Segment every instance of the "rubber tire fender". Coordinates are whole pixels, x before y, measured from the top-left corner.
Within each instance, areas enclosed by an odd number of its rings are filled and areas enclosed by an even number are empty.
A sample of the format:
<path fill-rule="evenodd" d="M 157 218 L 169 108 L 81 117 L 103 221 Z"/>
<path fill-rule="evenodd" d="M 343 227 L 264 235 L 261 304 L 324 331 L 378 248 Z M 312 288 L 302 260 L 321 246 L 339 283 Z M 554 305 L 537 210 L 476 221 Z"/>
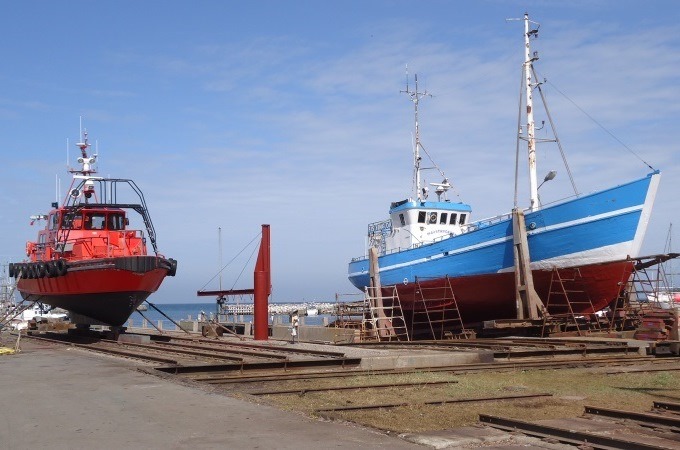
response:
<path fill-rule="evenodd" d="M 37 278 L 42 278 L 46 276 L 47 272 L 45 262 L 40 262 L 36 263 L 36 272 Z"/>
<path fill-rule="evenodd" d="M 54 277 L 58 275 L 58 272 L 55 266 L 55 262 L 53 261 L 48 261 L 45 263 L 46 269 L 46 276 L 50 278 Z"/>
<path fill-rule="evenodd" d="M 169 268 L 167 275 L 169 276 L 173 276 L 173 278 L 176 274 L 177 268 L 177 264 L 178 266 L 177 260 L 171 258 L 168 260 L 170 264 L 170 270 Z"/>
<path fill-rule="evenodd" d="M 20 263 L 15 263 L 14 266 L 14 278 L 17 278 L 22 271 L 22 264 Z M 21 276 L 23 277 L 25 274 L 25 272 L 23 272 Z"/>
<path fill-rule="evenodd" d="M 15 274 L 15 267 L 14 263 L 9 263 L 8 266 L 8 276 L 11 278 L 13 278 Z"/>
<path fill-rule="evenodd" d="M 58 259 L 60 260 L 55 261 L 55 266 L 57 270 L 58 276 L 62 276 L 66 275 L 67 271 L 68 271 L 66 261 L 62 259 Z"/>

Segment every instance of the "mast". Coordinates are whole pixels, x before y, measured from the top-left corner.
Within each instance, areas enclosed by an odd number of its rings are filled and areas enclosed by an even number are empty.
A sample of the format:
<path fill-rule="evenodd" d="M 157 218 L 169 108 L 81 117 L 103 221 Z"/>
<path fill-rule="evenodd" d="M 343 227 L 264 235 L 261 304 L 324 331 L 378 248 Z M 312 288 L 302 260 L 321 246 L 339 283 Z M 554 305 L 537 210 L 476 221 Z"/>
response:
<path fill-rule="evenodd" d="M 222 260 L 222 244 L 221 227 L 218 227 L 218 239 L 219 261 L 219 290 L 222 291 L 222 273 L 223 269 Z"/>
<path fill-rule="evenodd" d="M 78 158 L 77 161 L 81 166 L 80 170 L 73 169 L 69 172 L 74 173 L 82 174 L 84 177 L 97 172 L 93 166 L 97 159 L 97 155 L 95 154 L 90 157 L 87 151 L 90 146 L 91 146 L 88 141 L 88 134 L 86 130 L 80 132 L 84 140 L 75 144 L 79 148 L 81 152 L 81 157 Z"/>
<path fill-rule="evenodd" d="M 530 30 L 529 24 L 531 23 L 527 12 L 524 16 L 525 30 L 524 36 L 525 46 L 525 58 L 523 66 L 524 73 L 526 101 L 527 124 L 526 127 L 527 131 L 528 155 L 530 190 L 530 207 L 532 210 L 538 207 L 538 191 L 536 157 L 535 124 L 533 112 L 533 103 L 532 92 L 533 88 L 532 81 L 532 63 L 539 58 L 536 53 L 532 56 L 530 48 L 530 40 L 531 36 L 537 36 L 538 29 Z"/>
<path fill-rule="evenodd" d="M 82 119 L 81 117 L 80 128 L 80 132 L 83 140 L 74 144 L 80 149 L 81 155 L 76 161 L 82 166 L 78 169 L 69 169 L 69 172 L 73 174 L 73 179 L 81 179 L 85 180 L 82 193 L 85 197 L 86 201 L 95 193 L 94 184 L 92 180 L 93 176 L 92 175 L 97 173 L 97 172 L 94 166 L 97 160 L 97 153 L 96 153 L 88 157 L 88 150 L 91 146 L 88 141 L 88 132 L 82 128 Z M 71 195 L 75 197 L 79 196 L 81 192 L 72 192 Z"/>
<path fill-rule="evenodd" d="M 415 91 L 410 91 L 408 84 L 408 73 L 407 76 L 407 85 L 406 90 L 400 92 L 408 94 L 414 104 L 415 130 L 414 166 L 413 181 L 414 196 L 418 201 L 422 201 L 427 197 L 425 190 L 421 185 L 421 167 L 420 165 L 422 158 L 420 154 L 421 145 L 419 135 L 418 107 L 419 99 L 426 96 L 432 96 L 427 91 L 421 92 L 418 91 L 418 81 L 417 74 L 415 74 Z"/>

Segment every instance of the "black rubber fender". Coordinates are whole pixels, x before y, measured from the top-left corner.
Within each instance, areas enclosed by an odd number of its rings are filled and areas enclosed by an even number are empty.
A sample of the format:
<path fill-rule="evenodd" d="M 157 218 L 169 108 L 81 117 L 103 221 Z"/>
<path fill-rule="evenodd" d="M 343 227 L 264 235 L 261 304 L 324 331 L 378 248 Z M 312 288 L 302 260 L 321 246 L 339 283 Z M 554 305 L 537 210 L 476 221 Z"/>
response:
<path fill-rule="evenodd" d="M 13 278 L 15 274 L 15 267 L 14 263 L 9 263 L 8 266 L 8 276 L 11 278 Z"/>
<path fill-rule="evenodd" d="M 16 264 L 15 265 L 15 278 L 21 276 L 21 278 L 25 278 L 26 274 L 26 270 L 23 263 L 18 263 Z"/>
<path fill-rule="evenodd" d="M 60 259 L 55 261 L 55 265 L 57 272 L 58 276 L 62 276 L 66 275 L 67 271 L 68 271 L 66 261 L 62 259 Z"/>
<path fill-rule="evenodd" d="M 58 276 L 58 272 L 55 265 L 55 261 L 48 261 L 45 263 L 46 269 L 46 276 L 50 278 Z"/>
<path fill-rule="evenodd" d="M 42 278 L 46 276 L 47 272 L 46 266 L 45 262 L 39 262 L 35 264 L 36 270 L 36 274 L 37 278 Z"/>
<path fill-rule="evenodd" d="M 19 275 L 21 271 L 21 263 L 14 263 L 13 266 L 13 273 L 12 277 L 17 278 Z"/>
<path fill-rule="evenodd" d="M 167 275 L 170 276 L 175 276 L 177 271 L 177 267 L 178 263 L 177 260 L 170 258 L 168 260 L 170 264 L 170 268 L 168 271 Z"/>

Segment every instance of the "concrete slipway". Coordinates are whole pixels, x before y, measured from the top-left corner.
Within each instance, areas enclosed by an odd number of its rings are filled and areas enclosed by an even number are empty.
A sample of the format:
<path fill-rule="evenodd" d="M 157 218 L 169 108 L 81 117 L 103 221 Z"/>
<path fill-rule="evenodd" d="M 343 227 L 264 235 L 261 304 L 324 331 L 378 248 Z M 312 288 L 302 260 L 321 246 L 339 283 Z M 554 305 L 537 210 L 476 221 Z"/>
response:
<path fill-rule="evenodd" d="M 120 359 L 90 355 L 76 349 L 39 344 L 23 341 L 21 354 L 0 356 L 0 448 L 5 449 L 162 449 L 268 448 L 285 449 L 323 448 L 402 449 L 423 447 L 364 428 L 347 424 L 314 420 L 298 414 L 211 393 L 139 372 L 134 366 Z"/>

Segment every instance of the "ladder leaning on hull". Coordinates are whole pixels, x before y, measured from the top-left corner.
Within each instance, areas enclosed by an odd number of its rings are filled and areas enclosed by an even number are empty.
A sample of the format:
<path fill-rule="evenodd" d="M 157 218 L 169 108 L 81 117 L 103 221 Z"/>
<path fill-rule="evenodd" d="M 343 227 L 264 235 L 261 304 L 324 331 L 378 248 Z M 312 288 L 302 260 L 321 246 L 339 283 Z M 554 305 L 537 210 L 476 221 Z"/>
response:
<path fill-rule="evenodd" d="M 563 326 L 563 331 L 575 330 L 578 336 L 582 336 L 592 331 L 602 331 L 599 320 L 595 315 L 596 311 L 588 293 L 583 286 L 583 280 L 579 269 L 560 269 L 554 267 L 551 274 L 550 286 L 545 306 L 549 313 L 544 315 L 541 336 L 544 337 L 552 331 L 556 325 Z"/>
<path fill-rule="evenodd" d="M 365 292 L 365 308 L 367 312 L 362 323 L 362 340 L 367 339 L 382 341 L 403 340 L 410 340 L 425 337 L 435 340 L 449 338 L 468 338 L 474 334 L 465 329 L 463 324 L 449 277 L 446 277 L 444 286 L 424 287 L 417 276 L 415 280 L 416 286 L 412 298 L 406 300 L 411 303 L 411 313 L 409 320 L 405 319 L 396 285 L 382 286 L 380 280 L 377 251 L 373 246 L 369 251 L 369 269 L 370 283 Z"/>
<path fill-rule="evenodd" d="M 433 340 L 470 337 L 470 332 L 465 329 L 451 284 L 450 278 L 446 276 L 444 286 L 430 287 L 425 287 L 421 284 L 421 280 L 417 276 L 415 282 L 417 286 L 415 294 L 411 327 L 411 336 L 415 337 L 417 330 L 429 330 L 430 336 Z"/>
<path fill-rule="evenodd" d="M 409 341 L 410 337 L 403 314 L 397 290 L 395 286 L 389 286 L 384 288 L 372 287 L 367 287 L 365 297 L 364 318 L 362 322 L 361 333 L 361 341 Z"/>
<path fill-rule="evenodd" d="M 362 340 L 369 339 L 381 341 L 401 340 L 409 340 L 397 291 L 395 286 L 387 287 L 386 291 L 392 290 L 390 295 L 384 296 L 380 278 L 378 258 L 378 253 L 376 247 L 370 247 L 369 252 L 369 267 L 370 285 L 366 287 L 364 303 L 369 314 L 365 314 L 362 323 Z"/>

